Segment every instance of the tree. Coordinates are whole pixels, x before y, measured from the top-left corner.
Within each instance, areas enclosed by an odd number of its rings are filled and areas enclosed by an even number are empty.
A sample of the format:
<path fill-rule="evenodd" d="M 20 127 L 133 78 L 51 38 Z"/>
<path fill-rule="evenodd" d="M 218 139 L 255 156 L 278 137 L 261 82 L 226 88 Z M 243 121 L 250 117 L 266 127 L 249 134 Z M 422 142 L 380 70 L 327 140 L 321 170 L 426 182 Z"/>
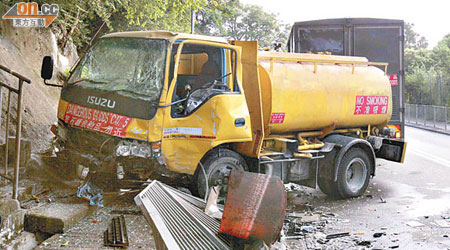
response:
<path fill-rule="evenodd" d="M 289 33 L 289 27 L 283 24 L 278 20 L 276 15 L 265 11 L 260 6 L 243 4 L 236 0 L 223 1 L 221 6 L 213 9 L 205 8 L 201 10 L 197 15 L 197 22 L 196 31 L 202 34 L 221 36 L 234 40 L 250 40 L 259 42 L 260 47 L 269 47 L 275 43 L 285 44 Z"/>
<path fill-rule="evenodd" d="M 54 0 L 52 3 L 58 4 L 60 12 L 58 17 L 52 24 L 53 28 L 60 30 L 63 34 L 58 37 L 58 44 L 63 47 L 69 39 L 73 39 L 73 41 L 79 50 L 85 46 L 89 41 L 93 34 L 105 23 L 109 32 L 131 30 L 156 29 L 164 29 L 179 32 L 188 32 L 190 28 L 190 16 L 191 10 L 198 10 L 219 0 L 111 0 Z M 16 3 L 21 2 L 21 0 L 6 0 L 5 3 L 11 6 Z M 39 6 L 47 1 L 42 0 L 37 0 Z"/>
<path fill-rule="evenodd" d="M 424 36 L 421 36 L 413 30 L 415 24 L 411 23 L 405 23 L 405 47 L 407 48 L 422 49 L 426 49 L 428 46 L 428 42 Z"/>

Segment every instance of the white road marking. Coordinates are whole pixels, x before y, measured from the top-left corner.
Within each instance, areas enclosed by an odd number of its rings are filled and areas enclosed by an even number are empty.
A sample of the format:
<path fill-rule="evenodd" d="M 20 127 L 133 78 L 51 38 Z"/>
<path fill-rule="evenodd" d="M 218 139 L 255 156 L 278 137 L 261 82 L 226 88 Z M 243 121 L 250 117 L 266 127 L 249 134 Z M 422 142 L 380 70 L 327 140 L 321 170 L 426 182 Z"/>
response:
<path fill-rule="evenodd" d="M 434 155 L 432 155 L 428 153 L 421 151 L 419 151 L 414 149 L 410 149 L 406 151 L 408 151 L 412 152 L 417 155 L 432 161 L 437 163 L 443 166 L 450 168 L 450 161 Z"/>

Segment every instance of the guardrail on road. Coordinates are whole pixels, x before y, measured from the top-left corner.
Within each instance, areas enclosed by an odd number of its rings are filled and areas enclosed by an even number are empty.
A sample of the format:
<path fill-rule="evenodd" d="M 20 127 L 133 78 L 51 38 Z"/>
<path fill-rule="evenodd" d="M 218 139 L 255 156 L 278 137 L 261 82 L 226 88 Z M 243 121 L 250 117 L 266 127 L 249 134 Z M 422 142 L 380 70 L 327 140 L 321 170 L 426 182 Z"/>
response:
<path fill-rule="evenodd" d="M 427 127 L 432 128 L 439 130 L 450 131 L 450 108 L 442 106 L 427 105 L 415 104 L 405 104 L 405 123 L 409 124 Z"/>

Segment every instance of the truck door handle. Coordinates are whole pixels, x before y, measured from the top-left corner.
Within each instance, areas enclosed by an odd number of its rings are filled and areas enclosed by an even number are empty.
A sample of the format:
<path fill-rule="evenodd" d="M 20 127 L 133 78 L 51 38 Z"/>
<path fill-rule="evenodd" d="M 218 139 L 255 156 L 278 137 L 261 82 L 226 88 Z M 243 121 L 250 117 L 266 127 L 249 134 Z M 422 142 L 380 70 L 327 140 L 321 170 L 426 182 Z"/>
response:
<path fill-rule="evenodd" d="M 245 118 L 239 118 L 235 119 L 235 127 L 241 127 L 245 125 Z"/>

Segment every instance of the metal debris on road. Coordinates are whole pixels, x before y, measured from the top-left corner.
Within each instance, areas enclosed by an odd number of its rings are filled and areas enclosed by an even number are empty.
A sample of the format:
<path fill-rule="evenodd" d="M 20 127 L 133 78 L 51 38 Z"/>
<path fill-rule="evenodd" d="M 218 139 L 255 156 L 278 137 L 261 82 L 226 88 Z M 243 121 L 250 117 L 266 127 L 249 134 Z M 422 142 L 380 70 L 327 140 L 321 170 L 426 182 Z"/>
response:
<path fill-rule="evenodd" d="M 425 225 L 419 222 L 415 221 L 408 221 L 410 222 L 406 222 L 406 226 L 407 225 L 411 227 L 420 227 L 425 226 Z"/>
<path fill-rule="evenodd" d="M 443 228 L 450 228 L 450 220 L 448 219 L 438 219 L 440 220 L 435 220 L 435 223 L 439 226 Z"/>
<path fill-rule="evenodd" d="M 111 223 L 109 227 L 104 233 L 104 244 L 105 246 L 116 247 L 128 247 L 129 244 L 127 231 L 126 226 L 125 219 L 123 215 L 119 215 L 121 216 L 115 216 L 111 221 Z"/>
<path fill-rule="evenodd" d="M 231 242 L 230 237 L 219 233 L 220 222 L 206 214 L 204 211 L 206 204 L 203 200 L 173 188 L 155 180 L 135 197 L 135 202 L 142 211 L 147 221 L 152 229 L 156 249 L 231 249 Z"/>
<path fill-rule="evenodd" d="M 326 236 L 326 239 L 330 239 L 339 238 L 343 237 L 350 236 L 350 233 L 348 232 L 343 232 L 345 233 L 340 233 L 330 234 Z"/>
<path fill-rule="evenodd" d="M 374 233 L 373 236 L 374 238 L 378 238 L 384 236 L 382 235 L 386 235 L 386 233 L 382 232 L 377 232 L 379 233 Z"/>

